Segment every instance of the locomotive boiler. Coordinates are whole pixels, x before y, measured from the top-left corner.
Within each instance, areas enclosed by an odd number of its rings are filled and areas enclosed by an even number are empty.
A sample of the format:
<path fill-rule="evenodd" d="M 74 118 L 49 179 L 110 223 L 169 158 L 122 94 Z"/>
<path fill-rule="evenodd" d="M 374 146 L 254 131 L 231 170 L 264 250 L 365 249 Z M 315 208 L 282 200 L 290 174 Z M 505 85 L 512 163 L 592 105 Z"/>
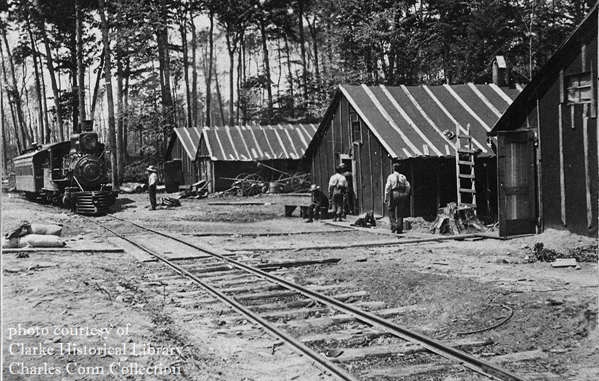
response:
<path fill-rule="evenodd" d="M 16 190 L 24 193 L 28 199 L 48 202 L 69 208 L 78 214 L 91 215 L 99 215 L 106 214 L 111 206 L 115 201 L 117 194 L 108 182 L 105 153 L 105 145 L 99 142 L 98 134 L 92 130 L 92 121 L 83 121 L 79 130 L 74 132 L 69 141 L 45 145 L 34 146 L 13 160 L 15 169 Z"/>

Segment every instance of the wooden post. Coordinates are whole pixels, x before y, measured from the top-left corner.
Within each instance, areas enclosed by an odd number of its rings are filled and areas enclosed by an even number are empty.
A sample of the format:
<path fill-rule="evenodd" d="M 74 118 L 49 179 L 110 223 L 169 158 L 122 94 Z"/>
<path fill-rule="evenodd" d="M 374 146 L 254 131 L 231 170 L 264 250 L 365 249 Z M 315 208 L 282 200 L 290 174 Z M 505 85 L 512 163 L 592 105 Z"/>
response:
<path fill-rule="evenodd" d="M 563 68 L 560 72 L 560 98 L 561 102 L 558 106 L 558 123 L 559 145 L 560 179 L 560 188 L 561 210 L 561 216 L 562 222 L 566 227 L 566 214 L 565 175 L 564 163 L 563 130 L 563 107 L 565 101 L 564 90 L 564 85 Z"/>
<path fill-rule="evenodd" d="M 440 207 L 441 203 L 441 188 L 440 183 L 441 183 L 440 179 L 441 163 L 442 158 L 438 158 L 436 161 L 436 200 L 436 210 L 438 211 Z"/>
<path fill-rule="evenodd" d="M 415 215 L 415 192 L 414 192 L 416 184 L 414 177 L 414 163 L 411 159 L 410 164 L 410 168 L 411 174 L 410 183 L 412 191 L 410 193 L 410 214 L 413 218 Z"/>
<path fill-rule="evenodd" d="M 583 114 L 583 140 L 584 158 L 585 180 L 586 197 L 587 217 L 587 227 L 590 228 L 593 222 L 592 209 L 591 184 L 589 162 L 588 120 L 589 105 L 584 103 Z"/>

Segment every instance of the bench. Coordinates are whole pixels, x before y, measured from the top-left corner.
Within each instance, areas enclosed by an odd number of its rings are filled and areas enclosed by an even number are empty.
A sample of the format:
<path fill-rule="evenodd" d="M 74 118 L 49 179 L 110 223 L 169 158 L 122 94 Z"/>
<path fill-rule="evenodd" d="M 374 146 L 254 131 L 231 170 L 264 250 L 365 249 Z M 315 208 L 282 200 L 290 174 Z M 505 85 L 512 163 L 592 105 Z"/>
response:
<path fill-rule="evenodd" d="M 299 206 L 300 210 L 300 217 L 302 218 L 306 218 L 308 217 L 308 213 L 309 205 L 301 204 L 297 204 L 295 205 L 285 205 L 285 211 L 284 216 L 287 217 L 292 217 L 294 212 Z M 328 209 L 327 207 L 321 207 L 320 213 L 320 217 L 321 219 L 325 219 L 330 218 L 329 216 Z"/>

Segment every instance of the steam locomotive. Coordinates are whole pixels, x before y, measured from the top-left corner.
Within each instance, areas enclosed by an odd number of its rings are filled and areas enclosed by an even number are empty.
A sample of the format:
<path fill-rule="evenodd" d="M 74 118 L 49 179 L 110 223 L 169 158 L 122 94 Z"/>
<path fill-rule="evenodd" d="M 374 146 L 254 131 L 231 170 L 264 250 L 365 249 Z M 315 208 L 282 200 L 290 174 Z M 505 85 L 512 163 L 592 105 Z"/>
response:
<path fill-rule="evenodd" d="M 69 208 L 76 213 L 84 215 L 99 215 L 106 214 L 111 206 L 115 201 L 117 194 L 108 183 L 105 155 L 105 145 L 99 142 L 98 134 L 92 130 L 92 121 L 82 121 L 79 129 L 72 134 L 70 141 L 35 146 L 23 152 L 23 154 L 13 159 L 15 171 L 16 190 L 24 193 L 29 200 L 44 201 Z"/>

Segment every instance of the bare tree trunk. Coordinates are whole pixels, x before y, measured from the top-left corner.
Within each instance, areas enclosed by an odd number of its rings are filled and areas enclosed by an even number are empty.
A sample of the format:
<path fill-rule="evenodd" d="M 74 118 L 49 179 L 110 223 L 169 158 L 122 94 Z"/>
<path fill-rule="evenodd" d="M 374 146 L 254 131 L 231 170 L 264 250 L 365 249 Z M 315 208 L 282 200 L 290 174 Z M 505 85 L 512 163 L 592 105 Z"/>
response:
<path fill-rule="evenodd" d="M 117 0 L 117 42 L 116 46 L 117 74 L 117 108 L 118 112 L 117 116 L 116 135 L 117 159 L 117 163 L 119 179 L 119 185 L 124 179 L 124 163 L 123 140 L 123 135 L 124 131 L 123 124 L 124 113 L 123 96 L 123 50 L 121 44 L 123 40 L 122 36 L 123 12 L 123 7 L 122 0 Z"/>
<path fill-rule="evenodd" d="M 218 99 L 220 116 L 221 120 L 221 124 L 222 126 L 226 125 L 226 123 L 224 113 L 224 109 L 223 102 L 221 94 L 220 87 L 218 79 L 218 73 L 215 67 L 214 73 L 216 89 Z"/>
<path fill-rule="evenodd" d="M 75 27 L 70 35 L 69 43 L 70 59 L 70 64 L 72 68 L 70 77 L 71 81 L 71 89 L 72 97 L 71 101 L 72 113 L 72 134 L 79 130 L 80 123 L 79 114 L 79 69 L 77 61 L 78 56 L 77 37 L 77 23 L 75 23 Z M 73 11 L 73 15 L 77 14 L 74 6 Z M 68 140 L 69 135 L 67 131 L 66 135 Z M 67 129 L 68 127 L 68 121 L 67 123 Z"/>
<path fill-rule="evenodd" d="M 46 91 L 45 77 L 43 74 L 43 66 L 42 62 L 41 57 L 38 50 L 39 65 L 41 81 L 41 92 L 43 96 L 42 98 L 43 108 L 43 113 L 45 128 L 44 134 L 43 143 L 50 143 L 51 139 L 51 131 L 50 124 L 48 116 L 48 109 Z"/>
<path fill-rule="evenodd" d="M 7 97 L 11 111 L 11 115 L 13 123 L 18 153 L 22 152 L 24 148 L 21 142 L 19 135 L 19 128 L 16 116 L 15 115 L 14 105 L 11 100 L 12 96 L 11 97 L 10 92 Z M 3 51 L 2 43 L 0 43 L 0 56 L 2 65 L 3 83 L 1 87 L 10 91 L 10 87 L 8 83 L 7 73 L 6 72 L 5 61 Z M 4 98 L 3 96 L 0 100 L 1 102 Z"/>
<path fill-rule="evenodd" d="M 9 173 L 8 172 L 7 161 L 8 163 L 8 141 L 7 128 L 5 128 L 5 124 L 4 101 L 4 95 L 3 88 L 4 87 L 0 86 L 0 126 L 2 130 L 3 164 L 3 169 L 5 174 Z"/>
<path fill-rule="evenodd" d="M 76 10 L 76 27 L 77 49 L 77 62 L 78 84 L 78 97 L 79 115 L 81 120 L 87 120 L 86 114 L 85 93 L 85 68 L 83 62 L 83 15 L 81 9 L 81 0 L 76 0 L 75 4 Z"/>
<path fill-rule="evenodd" d="M 118 169 L 116 166 L 117 161 L 116 148 L 116 136 L 115 125 L 114 104 L 111 80 L 111 57 L 110 44 L 108 30 L 108 24 L 106 18 L 104 7 L 104 0 L 98 0 L 99 6 L 99 11 L 102 28 L 102 35 L 104 47 L 105 61 L 105 81 L 108 111 L 108 130 L 110 149 L 110 157 L 113 164 L 112 177 L 112 183 L 114 189 L 118 188 L 119 182 Z"/>
<path fill-rule="evenodd" d="M 214 15 L 211 10 L 210 15 L 209 45 L 208 49 L 209 49 L 208 65 L 206 85 L 206 126 L 210 127 L 212 126 L 211 113 L 211 92 L 212 74 L 212 70 L 214 50 L 214 41 L 213 37 L 214 29 Z"/>
<path fill-rule="evenodd" d="M 161 156 L 166 150 L 168 142 L 167 140 L 170 133 L 176 124 L 175 119 L 176 117 L 174 108 L 170 81 L 171 81 L 170 71 L 168 27 L 168 12 L 166 0 L 160 0 L 160 16 L 162 24 L 157 32 L 157 37 L 159 57 L 161 80 L 162 109 L 164 121 L 163 134 L 163 144 L 159 153 Z"/>
<path fill-rule="evenodd" d="M 281 95 L 280 97 L 281 89 L 281 82 L 283 70 L 282 56 L 281 51 L 282 51 L 280 39 L 277 39 L 277 55 L 278 71 L 277 82 L 276 99 L 280 101 L 278 101 L 280 104 Z"/>
<path fill-rule="evenodd" d="M 182 43 L 183 57 L 183 66 L 185 86 L 186 102 L 186 121 L 187 127 L 192 127 L 192 112 L 189 75 L 189 65 L 187 35 L 187 30 L 186 32 L 187 24 L 186 12 L 181 18 L 180 29 L 181 39 Z"/>
<path fill-rule="evenodd" d="M 245 40 L 242 34 L 241 41 L 242 64 L 242 70 L 241 68 L 242 73 L 241 78 L 242 76 L 242 86 L 245 86 L 245 82 L 246 84 L 247 82 L 246 51 Z M 242 118 L 242 124 L 244 125 L 246 124 L 248 119 L 247 112 L 247 101 L 243 103 Z"/>
<path fill-rule="evenodd" d="M 273 112 L 273 98 L 272 93 L 271 78 L 269 58 L 269 53 L 267 43 L 267 38 L 265 20 L 262 18 L 260 21 L 260 28 L 262 40 L 264 70 L 266 78 L 267 84 L 267 124 L 270 124 L 272 122 Z"/>
<path fill-rule="evenodd" d="M 48 72 L 50 77 L 54 100 L 54 104 L 56 113 L 56 119 L 60 141 L 64 141 L 65 139 L 64 127 L 62 117 L 62 111 L 60 105 L 60 98 L 59 91 L 53 64 L 52 53 L 50 47 L 50 43 L 46 32 L 44 19 L 39 19 L 39 28 L 42 34 L 43 39 L 46 52 L 46 61 Z"/>
<path fill-rule="evenodd" d="M 100 81 L 102 77 L 103 68 L 104 66 L 105 54 L 103 53 L 100 56 L 100 62 L 98 66 L 96 79 L 93 93 L 92 98 L 92 103 L 90 111 L 90 120 L 94 120 L 95 116 L 95 112 L 100 85 Z M 102 49 L 102 53 L 105 50 L 103 49 Z"/>
<path fill-rule="evenodd" d="M 315 77 L 316 83 L 320 84 L 320 75 L 319 67 L 318 48 L 317 33 L 316 24 L 316 20 L 315 18 L 313 23 L 310 23 L 309 19 L 306 17 L 310 33 L 311 33 L 312 40 L 314 53 L 314 63 Z"/>
<path fill-rule="evenodd" d="M 194 11 L 190 11 L 191 28 L 192 36 L 192 101 L 192 120 L 193 126 L 198 126 L 198 92 L 197 87 L 198 83 L 197 64 L 197 39 L 195 23 L 193 12 Z"/>
<path fill-rule="evenodd" d="M 307 84 L 308 80 L 307 67 L 307 63 L 305 45 L 305 37 L 303 24 L 304 10 L 303 6 L 304 0 L 298 1 L 299 10 L 298 15 L 299 25 L 299 33 L 300 43 L 301 59 L 303 70 L 303 77 L 304 103 L 308 98 L 308 88 Z"/>
<path fill-rule="evenodd" d="M 235 38 L 231 39 L 227 31 L 226 36 L 227 49 L 229 54 L 229 91 L 230 95 L 229 110 L 229 120 L 228 124 L 232 127 L 235 123 L 234 104 L 234 75 L 235 53 L 237 43 Z"/>
<path fill-rule="evenodd" d="M 24 115 L 23 115 L 21 99 L 17 84 L 14 63 L 8 42 L 6 34 L 6 30 L 4 26 L 2 26 L 2 36 L 7 50 L 7 60 L 10 68 L 12 84 L 11 88 L 12 98 L 16 108 L 16 111 L 19 128 L 21 135 L 24 148 L 30 143 L 28 139 L 27 133 L 25 127 Z"/>
<path fill-rule="evenodd" d="M 243 37 L 243 32 L 244 31 L 240 32 L 239 41 L 238 57 L 237 78 L 237 98 L 236 119 L 236 123 L 238 126 L 240 122 L 241 92 L 241 88 L 243 72 L 242 57 L 242 47 L 244 42 Z"/>
<path fill-rule="evenodd" d="M 34 69 L 35 77 L 35 86 L 38 104 L 39 125 L 38 138 L 38 143 L 44 143 L 44 114 L 45 116 L 42 97 L 43 98 L 41 86 L 41 79 L 40 70 L 38 64 L 39 53 L 36 46 L 31 24 L 31 20 L 27 16 L 26 21 L 27 29 L 30 40 L 31 45 Z M 45 121 L 47 125 L 47 116 Z"/>
<path fill-rule="evenodd" d="M 290 104 L 291 111 L 291 118 L 294 118 L 295 112 L 294 92 L 293 79 L 291 64 L 291 58 L 289 44 L 287 35 L 284 35 L 284 39 L 287 58 L 288 79 L 287 80 L 288 83 L 290 88 L 290 99 L 291 105 Z"/>
<path fill-rule="evenodd" d="M 30 96 L 27 88 L 24 83 L 22 87 L 24 90 L 24 96 L 26 103 L 27 116 L 27 120 L 25 124 L 27 126 L 26 129 L 29 138 L 31 142 L 37 142 L 37 132 L 38 130 L 36 125 L 34 125 L 34 119 L 31 114 Z M 24 59 L 22 63 L 24 67 L 26 65 L 26 61 Z M 23 79 L 25 79 L 25 75 L 24 77 Z"/>
<path fill-rule="evenodd" d="M 130 161 L 129 160 L 128 147 L 128 142 L 129 118 L 128 120 L 129 112 L 129 105 L 128 101 L 130 73 L 130 61 L 127 57 L 126 66 L 125 73 L 126 73 L 125 77 L 124 98 L 124 104 L 123 127 L 123 154 L 126 162 Z"/>

